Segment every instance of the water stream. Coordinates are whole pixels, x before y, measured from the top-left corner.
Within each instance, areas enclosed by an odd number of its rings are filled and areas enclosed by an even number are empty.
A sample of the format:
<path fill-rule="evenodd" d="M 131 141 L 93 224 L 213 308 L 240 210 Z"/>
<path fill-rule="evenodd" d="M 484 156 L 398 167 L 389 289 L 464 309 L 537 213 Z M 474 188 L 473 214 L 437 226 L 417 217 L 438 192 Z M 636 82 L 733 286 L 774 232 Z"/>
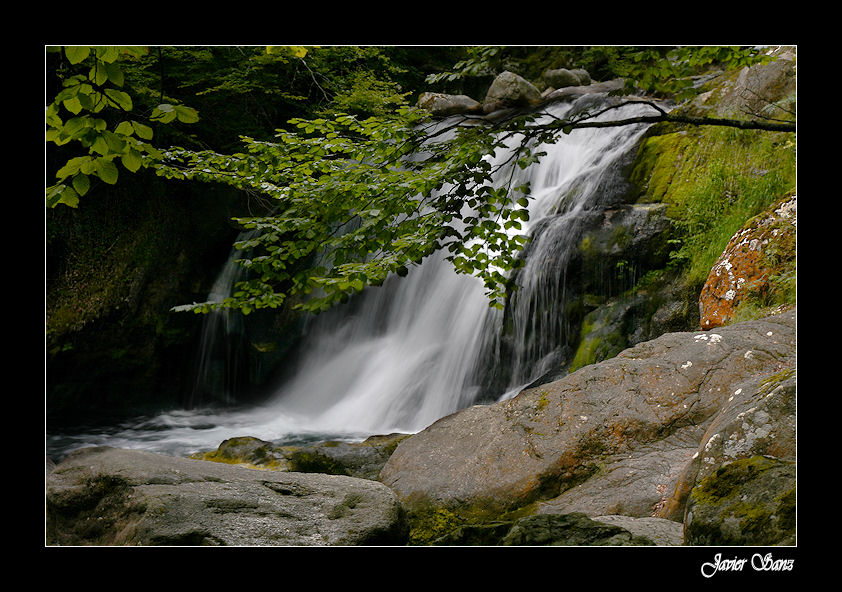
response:
<path fill-rule="evenodd" d="M 447 261 L 431 256 L 403 278 L 394 278 L 352 300 L 353 306 L 342 306 L 316 317 L 308 329 L 296 372 L 265 403 L 247 408 L 195 409 L 163 413 L 92 433 L 48 436 L 48 448 L 67 450 L 85 445 L 103 444 L 179 455 L 216 448 L 224 439 L 236 436 L 252 436 L 276 442 L 295 442 L 328 438 L 354 440 L 376 434 L 419 431 L 436 420 L 487 397 L 507 398 L 555 365 L 558 345 L 566 339 L 564 316 L 558 305 L 564 301 L 566 261 L 579 240 L 578 228 L 587 213 L 598 210 L 612 192 L 612 166 L 638 142 L 646 126 L 636 125 L 608 128 L 575 130 L 554 144 L 535 148 L 548 152 L 539 164 L 518 173 L 517 185 L 528 179 L 532 188 L 530 204 L 531 230 L 539 230 L 528 250 L 527 263 L 518 276 L 519 290 L 508 310 L 514 338 L 505 388 L 496 393 L 483 392 L 483 374 L 501 328 L 502 314 L 490 308 L 479 279 L 456 274 Z M 232 333 L 230 316 L 208 319 L 222 325 L 209 331 L 208 340 Z M 223 271 L 211 297 L 222 298 L 232 281 L 230 265 Z M 593 95 L 571 103 L 556 104 L 548 107 L 555 116 L 594 100 Z M 209 375 L 209 364 L 201 364 L 197 382 L 225 379 Z M 224 356 L 233 353 L 223 338 Z M 610 116 L 619 119 L 623 111 Z M 219 340 L 212 347 L 218 352 Z"/>

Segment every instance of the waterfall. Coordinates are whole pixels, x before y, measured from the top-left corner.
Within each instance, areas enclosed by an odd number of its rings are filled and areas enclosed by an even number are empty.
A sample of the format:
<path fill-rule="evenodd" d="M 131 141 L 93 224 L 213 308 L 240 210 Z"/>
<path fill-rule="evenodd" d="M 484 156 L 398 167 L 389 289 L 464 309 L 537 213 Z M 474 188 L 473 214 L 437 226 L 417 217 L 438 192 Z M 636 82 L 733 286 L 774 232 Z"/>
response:
<path fill-rule="evenodd" d="M 235 403 L 245 367 L 244 355 L 245 339 L 243 317 L 238 311 L 223 308 L 208 312 L 203 321 L 196 359 L 195 381 L 186 403 L 188 408 L 201 407 L 211 403 L 231 404 Z M 238 261 L 242 252 L 234 248 L 214 283 L 208 296 L 207 302 L 220 303 L 227 297 L 231 295 L 233 287 L 243 274 L 243 270 Z M 247 233 L 243 233 L 239 239 L 247 239 Z"/>
<path fill-rule="evenodd" d="M 622 202 L 628 195 L 630 187 L 625 168 L 634 158 L 637 144 L 648 126 L 630 125 L 604 129 L 588 128 L 578 129 L 552 146 L 544 146 L 547 153 L 538 166 L 521 172 L 523 179 L 531 181 L 534 201 L 530 210 L 532 240 L 525 253 L 525 265 L 517 274 L 518 290 L 511 296 L 507 311 L 511 350 L 507 363 L 508 385 L 506 396 L 514 395 L 523 387 L 559 366 L 564 347 L 576 338 L 566 309 L 568 283 L 569 263 L 576 254 L 584 231 L 600 221 L 605 208 Z M 586 95 L 568 107 L 571 111 L 586 108 L 606 99 L 600 95 Z M 641 107 L 629 105 L 611 114 L 610 119 L 632 116 Z"/>
<path fill-rule="evenodd" d="M 429 257 L 403 278 L 391 278 L 380 287 L 370 287 L 346 304 L 317 316 L 308 328 L 293 375 L 278 386 L 272 398 L 256 407 L 209 413 L 200 411 L 168 413 L 151 420 L 147 431 L 136 425 L 110 437 L 116 446 L 134 440 L 134 446 L 172 450 L 213 449 L 226 437 L 249 435 L 271 441 L 290 440 L 297 434 L 323 434 L 333 437 L 363 437 L 378 433 L 419 431 L 440 418 L 489 397 L 506 398 L 557 365 L 559 349 L 569 338 L 564 312 L 566 264 L 579 241 L 583 223 L 622 193 L 622 182 L 616 173 L 624 156 L 636 146 L 646 128 L 643 124 L 594 129 L 576 129 L 550 145 L 533 147 L 548 152 L 537 165 L 516 172 L 516 186 L 527 180 L 531 184 L 529 228 L 534 238 L 525 252 L 526 264 L 517 275 L 519 287 L 504 315 L 490 307 L 479 279 L 457 274 L 442 257 Z M 572 102 L 548 106 L 549 116 L 562 117 L 569 111 L 595 105 L 605 95 L 587 95 Z M 504 379 L 495 393 L 484 392 L 484 379 L 490 359 L 493 365 L 505 365 Z M 504 320 L 510 329 L 507 355 L 501 356 L 500 335 Z M 618 119 L 636 112 L 632 105 L 609 114 Z M 496 154 L 494 162 L 504 162 L 509 154 Z M 219 286 L 234 279 L 222 274 Z"/>
<path fill-rule="evenodd" d="M 369 288 L 349 310 L 335 309 L 317 319 L 308 333 L 307 342 L 295 375 L 278 388 L 271 402 L 260 409 L 261 418 L 281 417 L 313 432 L 363 434 L 418 431 L 443 416 L 470 405 L 481 396 L 484 365 L 502 322 L 502 314 L 490 308 L 481 283 L 475 278 L 456 274 L 445 259 L 430 257 L 403 278 L 393 278 L 378 288 Z M 575 130 L 554 145 L 533 147 L 548 152 L 539 165 L 517 172 L 515 186 L 529 180 L 532 190 L 530 212 L 535 238 L 518 279 L 520 287 L 508 309 L 514 337 L 511 373 L 503 397 L 545 373 L 552 365 L 559 345 L 569 338 L 565 331 L 564 298 L 565 264 L 578 244 L 582 223 L 604 206 L 615 202 L 623 191 L 615 169 L 620 159 L 635 147 L 646 126 L 636 125 L 613 128 Z M 586 96 L 572 103 L 550 106 L 550 114 L 561 118 L 569 110 L 594 106 L 594 96 Z M 492 165 L 507 160 L 509 153 L 497 154 Z M 512 175 L 508 169 L 499 173 L 501 177 Z M 521 139 L 511 138 L 510 149 Z"/>

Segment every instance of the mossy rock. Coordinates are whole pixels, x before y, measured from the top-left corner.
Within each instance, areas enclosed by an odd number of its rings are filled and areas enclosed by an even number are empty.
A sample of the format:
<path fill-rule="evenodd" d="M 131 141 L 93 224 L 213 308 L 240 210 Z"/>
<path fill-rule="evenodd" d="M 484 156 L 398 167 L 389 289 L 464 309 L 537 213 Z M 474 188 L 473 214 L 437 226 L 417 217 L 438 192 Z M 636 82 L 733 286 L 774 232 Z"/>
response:
<path fill-rule="evenodd" d="M 245 466 L 249 468 L 296 472 L 344 475 L 372 480 L 377 480 L 381 468 L 400 442 L 410 434 L 374 435 L 362 442 L 323 441 L 310 445 L 281 445 L 248 436 L 227 439 L 214 451 L 195 453 L 192 457 L 197 459 Z"/>
<path fill-rule="evenodd" d="M 637 203 L 661 203 L 666 205 L 665 215 L 671 220 L 676 233 L 672 238 L 671 264 L 685 267 L 688 276 L 701 287 L 712 267 L 732 237 L 748 219 L 757 215 L 795 188 L 795 142 L 792 134 L 704 126 L 680 128 L 657 126 L 642 140 L 630 177 L 638 192 Z"/>
<path fill-rule="evenodd" d="M 536 545 L 565 546 L 647 546 L 655 544 L 645 537 L 635 535 L 621 527 L 596 521 L 581 513 L 570 513 L 568 514 L 541 514 L 527 517 L 518 521 L 501 541 L 499 545 L 510 546 Z"/>
<path fill-rule="evenodd" d="M 249 468 L 273 470 L 289 470 L 289 465 L 282 447 L 278 447 L 269 442 L 252 437 L 236 437 L 224 440 L 215 451 L 196 453 L 190 457 L 197 459 L 245 466 Z"/>
<path fill-rule="evenodd" d="M 599 546 L 654 545 L 653 541 L 645 537 L 634 534 L 622 527 L 594 520 L 582 513 L 571 513 L 567 514 L 541 514 L 528 516 L 515 520 L 498 520 L 477 524 L 462 525 L 434 541 L 435 545 L 483 546 Z"/>
<path fill-rule="evenodd" d="M 796 464 L 762 456 L 755 456 L 725 465 L 694 487 L 690 495 L 685 523 L 686 545 L 795 545 L 796 487 Z"/>

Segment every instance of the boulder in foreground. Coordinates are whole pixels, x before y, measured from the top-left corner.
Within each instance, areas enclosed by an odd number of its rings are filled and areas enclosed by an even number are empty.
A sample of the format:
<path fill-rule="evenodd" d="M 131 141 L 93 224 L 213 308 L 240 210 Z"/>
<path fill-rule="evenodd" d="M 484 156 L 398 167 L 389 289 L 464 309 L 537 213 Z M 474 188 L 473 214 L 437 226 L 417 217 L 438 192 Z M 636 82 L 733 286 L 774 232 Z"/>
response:
<path fill-rule="evenodd" d="M 72 452 L 48 475 L 46 493 L 46 541 L 48 545 L 152 545 L 327 546 L 380 545 L 403 544 L 406 539 L 405 517 L 396 497 L 388 488 L 374 481 L 338 475 L 293 473 L 258 470 L 219 463 L 104 447 L 92 447 Z"/>
<path fill-rule="evenodd" d="M 446 417 L 400 443 L 381 472 L 381 481 L 396 491 L 412 516 L 411 540 L 434 539 L 437 530 L 457 528 L 460 524 L 477 524 L 519 514 L 566 514 L 578 512 L 591 516 L 614 515 L 667 518 L 681 523 L 689 492 L 709 470 L 749 455 L 789 453 L 795 411 L 785 395 L 795 390 L 782 387 L 770 398 L 762 386 L 795 379 L 796 310 L 762 319 L 735 324 L 709 332 L 670 333 L 621 352 L 617 357 L 583 368 L 555 382 L 528 389 L 508 401 L 470 408 Z M 714 458 L 713 443 L 723 437 L 732 443 Z M 778 440 L 766 438 L 770 432 L 778 432 Z"/>

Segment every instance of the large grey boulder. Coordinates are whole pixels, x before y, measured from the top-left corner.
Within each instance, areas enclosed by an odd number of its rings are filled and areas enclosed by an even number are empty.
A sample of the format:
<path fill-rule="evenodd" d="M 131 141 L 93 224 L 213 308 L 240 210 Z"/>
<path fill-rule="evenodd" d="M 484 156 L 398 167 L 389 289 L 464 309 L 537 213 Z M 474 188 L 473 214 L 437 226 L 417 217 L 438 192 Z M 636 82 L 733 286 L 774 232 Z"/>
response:
<path fill-rule="evenodd" d="M 677 520 L 684 519 L 689 494 L 702 482 L 711 477 L 727 465 L 759 456 L 778 459 L 783 462 L 796 463 L 796 368 L 786 368 L 781 371 L 755 377 L 734 385 L 731 393 L 714 419 L 708 424 L 700 442 L 691 459 L 682 470 L 671 493 L 665 500 L 658 515 Z"/>
<path fill-rule="evenodd" d="M 795 366 L 796 314 L 795 310 L 763 319 L 736 324 L 710 332 L 673 332 L 625 350 L 614 358 L 585 367 L 557 381 L 526 390 L 510 400 L 466 409 L 437 421 L 423 431 L 401 442 L 381 472 L 381 481 L 393 489 L 414 515 L 448 512 L 478 522 L 477 515 L 491 517 L 535 504 L 546 505 L 539 513 L 563 514 L 580 511 L 590 516 L 618 514 L 635 517 L 656 516 L 675 490 L 679 477 L 697 453 L 706 432 L 741 383 Z"/>
<path fill-rule="evenodd" d="M 46 541 L 48 545 L 236 545 L 240 546 L 301 545 L 309 546 L 402 544 L 407 536 L 405 518 L 397 498 L 388 488 L 374 481 L 336 475 L 293 473 L 252 469 L 225 464 L 105 447 L 92 447 L 72 452 L 48 475 L 46 487 Z"/>
<path fill-rule="evenodd" d="M 574 86 L 587 86 L 592 82 L 589 73 L 583 69 L 571 69 L 559 68 L 545 71 L 542 76 L 545 83 L 550 87 L 557 89 Z"/>
<path fill-rule="evenodd" d="M 534 85 L 522 77 L 509 71 L 504 71 L 495 78 L 487 92 L 483 104 L 483 111 L 487 114 L 503 109 L 517 107 L 530 107 L 541 103 L 541 94 Z"/>
<path fill-rule="evenodd" d="M 455 95 L 443 93 L 425 92 L 420 95 L 417 103 L 418 107 L 422 108 L 429 111 L 434 115 L 439 116 L 447 116 L 459 114 L 478 113 L 482 113 L 482 104 L 467 95 Z"/>

